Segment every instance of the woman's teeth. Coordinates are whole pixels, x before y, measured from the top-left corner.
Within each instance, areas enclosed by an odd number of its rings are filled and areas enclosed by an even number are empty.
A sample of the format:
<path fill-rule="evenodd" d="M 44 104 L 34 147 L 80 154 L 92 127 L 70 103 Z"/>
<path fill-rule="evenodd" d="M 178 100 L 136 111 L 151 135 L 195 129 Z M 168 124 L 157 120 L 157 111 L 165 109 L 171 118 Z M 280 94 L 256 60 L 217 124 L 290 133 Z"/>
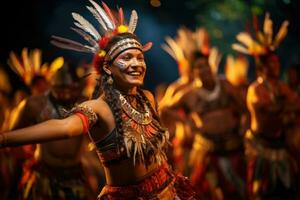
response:
<path fill-rule="evenodd" d="M 135 72 L 129 72 L 128 74 L 132 76 L 139 76 L 143 73 L 139 72 L 133 71 Z"/>

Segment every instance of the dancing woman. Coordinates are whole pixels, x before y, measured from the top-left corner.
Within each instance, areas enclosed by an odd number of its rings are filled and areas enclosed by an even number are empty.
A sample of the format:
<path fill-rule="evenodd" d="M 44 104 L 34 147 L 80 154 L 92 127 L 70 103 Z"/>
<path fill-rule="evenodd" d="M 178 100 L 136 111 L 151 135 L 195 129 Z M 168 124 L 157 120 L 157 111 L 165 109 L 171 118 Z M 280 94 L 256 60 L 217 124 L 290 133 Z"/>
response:
<path fill-rule="evenodd" d="M 95 145 L 100 159 L 104 167 L 107 185 L 101 191 L 98 199 L 197 199 L 196 195 L 192 190 L 185 178 L 174 174 L 167 163 L 165 152 L 168 145 L 168 132 L 160 125 L 153 96 L 149 91 L 140 89 L 146 72 L 146 65 L 144 61 L 144 52 L 151 47 L 150 43 L 142 46 L 137 37 L 133 33 L 137 23 L 137 11 L 132 11 L 128 27 L 124 22 L 123 8 L 119 9 L 117 18 L 104 2 L 101 6 L 90 0 L 91 6 L 86 6 L 96 18 L 102 27 L 101 34 L 90 23 L 77 13 L 72 13 L 77 28 L 72 28 L 91 44 L 91 47 L 65 38 L 54 36 L 53 44 L 64 48 L 91 53 L 95 55 L 94 64 L 101 76 L 99 87 L 96 87 L 93 100 L 87 101 L 71 109 L 68 117 L 60 120 L 50 120 L 31 127 L 5 133 L 0 136 L 0 146 L 4 147 L 62 139 L 88 133 Z M 100 96 L 99 91 L 103 91 Z"/>

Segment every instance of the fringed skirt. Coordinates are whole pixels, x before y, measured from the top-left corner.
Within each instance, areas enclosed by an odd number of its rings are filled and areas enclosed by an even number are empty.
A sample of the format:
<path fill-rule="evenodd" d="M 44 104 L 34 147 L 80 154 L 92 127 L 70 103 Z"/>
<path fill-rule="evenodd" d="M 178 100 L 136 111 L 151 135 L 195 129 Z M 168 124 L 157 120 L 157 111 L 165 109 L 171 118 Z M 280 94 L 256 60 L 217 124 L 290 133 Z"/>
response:
<path fill-rule="evenodd" d="M 106 185 L 102 190 L 99 196 L 98 195 L 98 200 L 123 200 L 127 199 L 150 200 L 172 200 L 176 199 L 181 200 L 194 200 L 200 199 L 196 194 L 189 183 L 186 177 L 181 176 L 172 172 L 167 164 L 165 164 L 152 174 L 148 177 L 134 185 L 123 186 L 119 187 Z"/>

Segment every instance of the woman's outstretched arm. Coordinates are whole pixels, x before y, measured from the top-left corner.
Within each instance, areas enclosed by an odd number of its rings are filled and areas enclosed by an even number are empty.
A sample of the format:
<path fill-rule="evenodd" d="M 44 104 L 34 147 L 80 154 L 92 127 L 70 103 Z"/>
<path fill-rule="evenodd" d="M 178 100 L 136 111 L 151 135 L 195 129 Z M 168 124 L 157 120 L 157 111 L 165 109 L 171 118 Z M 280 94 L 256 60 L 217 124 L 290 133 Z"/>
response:
<path fill-rule="evenodd" d="M 43 122 L 36 125 L 25 128 L 7 132 L 0 134 L 0 147 L 17 146 L 27 144 L 47 142 L 49 141 L 68 138 L 78 135 L 83 134 L 84 127 L 82 121 L 78 115 L 72 115 L 64 119 L 54 119 Z"/>

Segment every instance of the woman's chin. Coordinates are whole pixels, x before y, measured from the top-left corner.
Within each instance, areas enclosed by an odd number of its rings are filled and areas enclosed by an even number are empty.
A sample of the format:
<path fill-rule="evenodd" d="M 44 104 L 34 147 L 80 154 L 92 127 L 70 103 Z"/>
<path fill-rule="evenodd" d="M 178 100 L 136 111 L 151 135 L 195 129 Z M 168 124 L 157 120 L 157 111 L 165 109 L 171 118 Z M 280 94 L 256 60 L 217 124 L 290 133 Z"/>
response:
<path fill-rule="evenodd" d="M 144 84 L 144 80 L 142 79 L 130 79 L 132 80 L 128 80 L 128 84 L 134 86 L 140 86 Z"/>

